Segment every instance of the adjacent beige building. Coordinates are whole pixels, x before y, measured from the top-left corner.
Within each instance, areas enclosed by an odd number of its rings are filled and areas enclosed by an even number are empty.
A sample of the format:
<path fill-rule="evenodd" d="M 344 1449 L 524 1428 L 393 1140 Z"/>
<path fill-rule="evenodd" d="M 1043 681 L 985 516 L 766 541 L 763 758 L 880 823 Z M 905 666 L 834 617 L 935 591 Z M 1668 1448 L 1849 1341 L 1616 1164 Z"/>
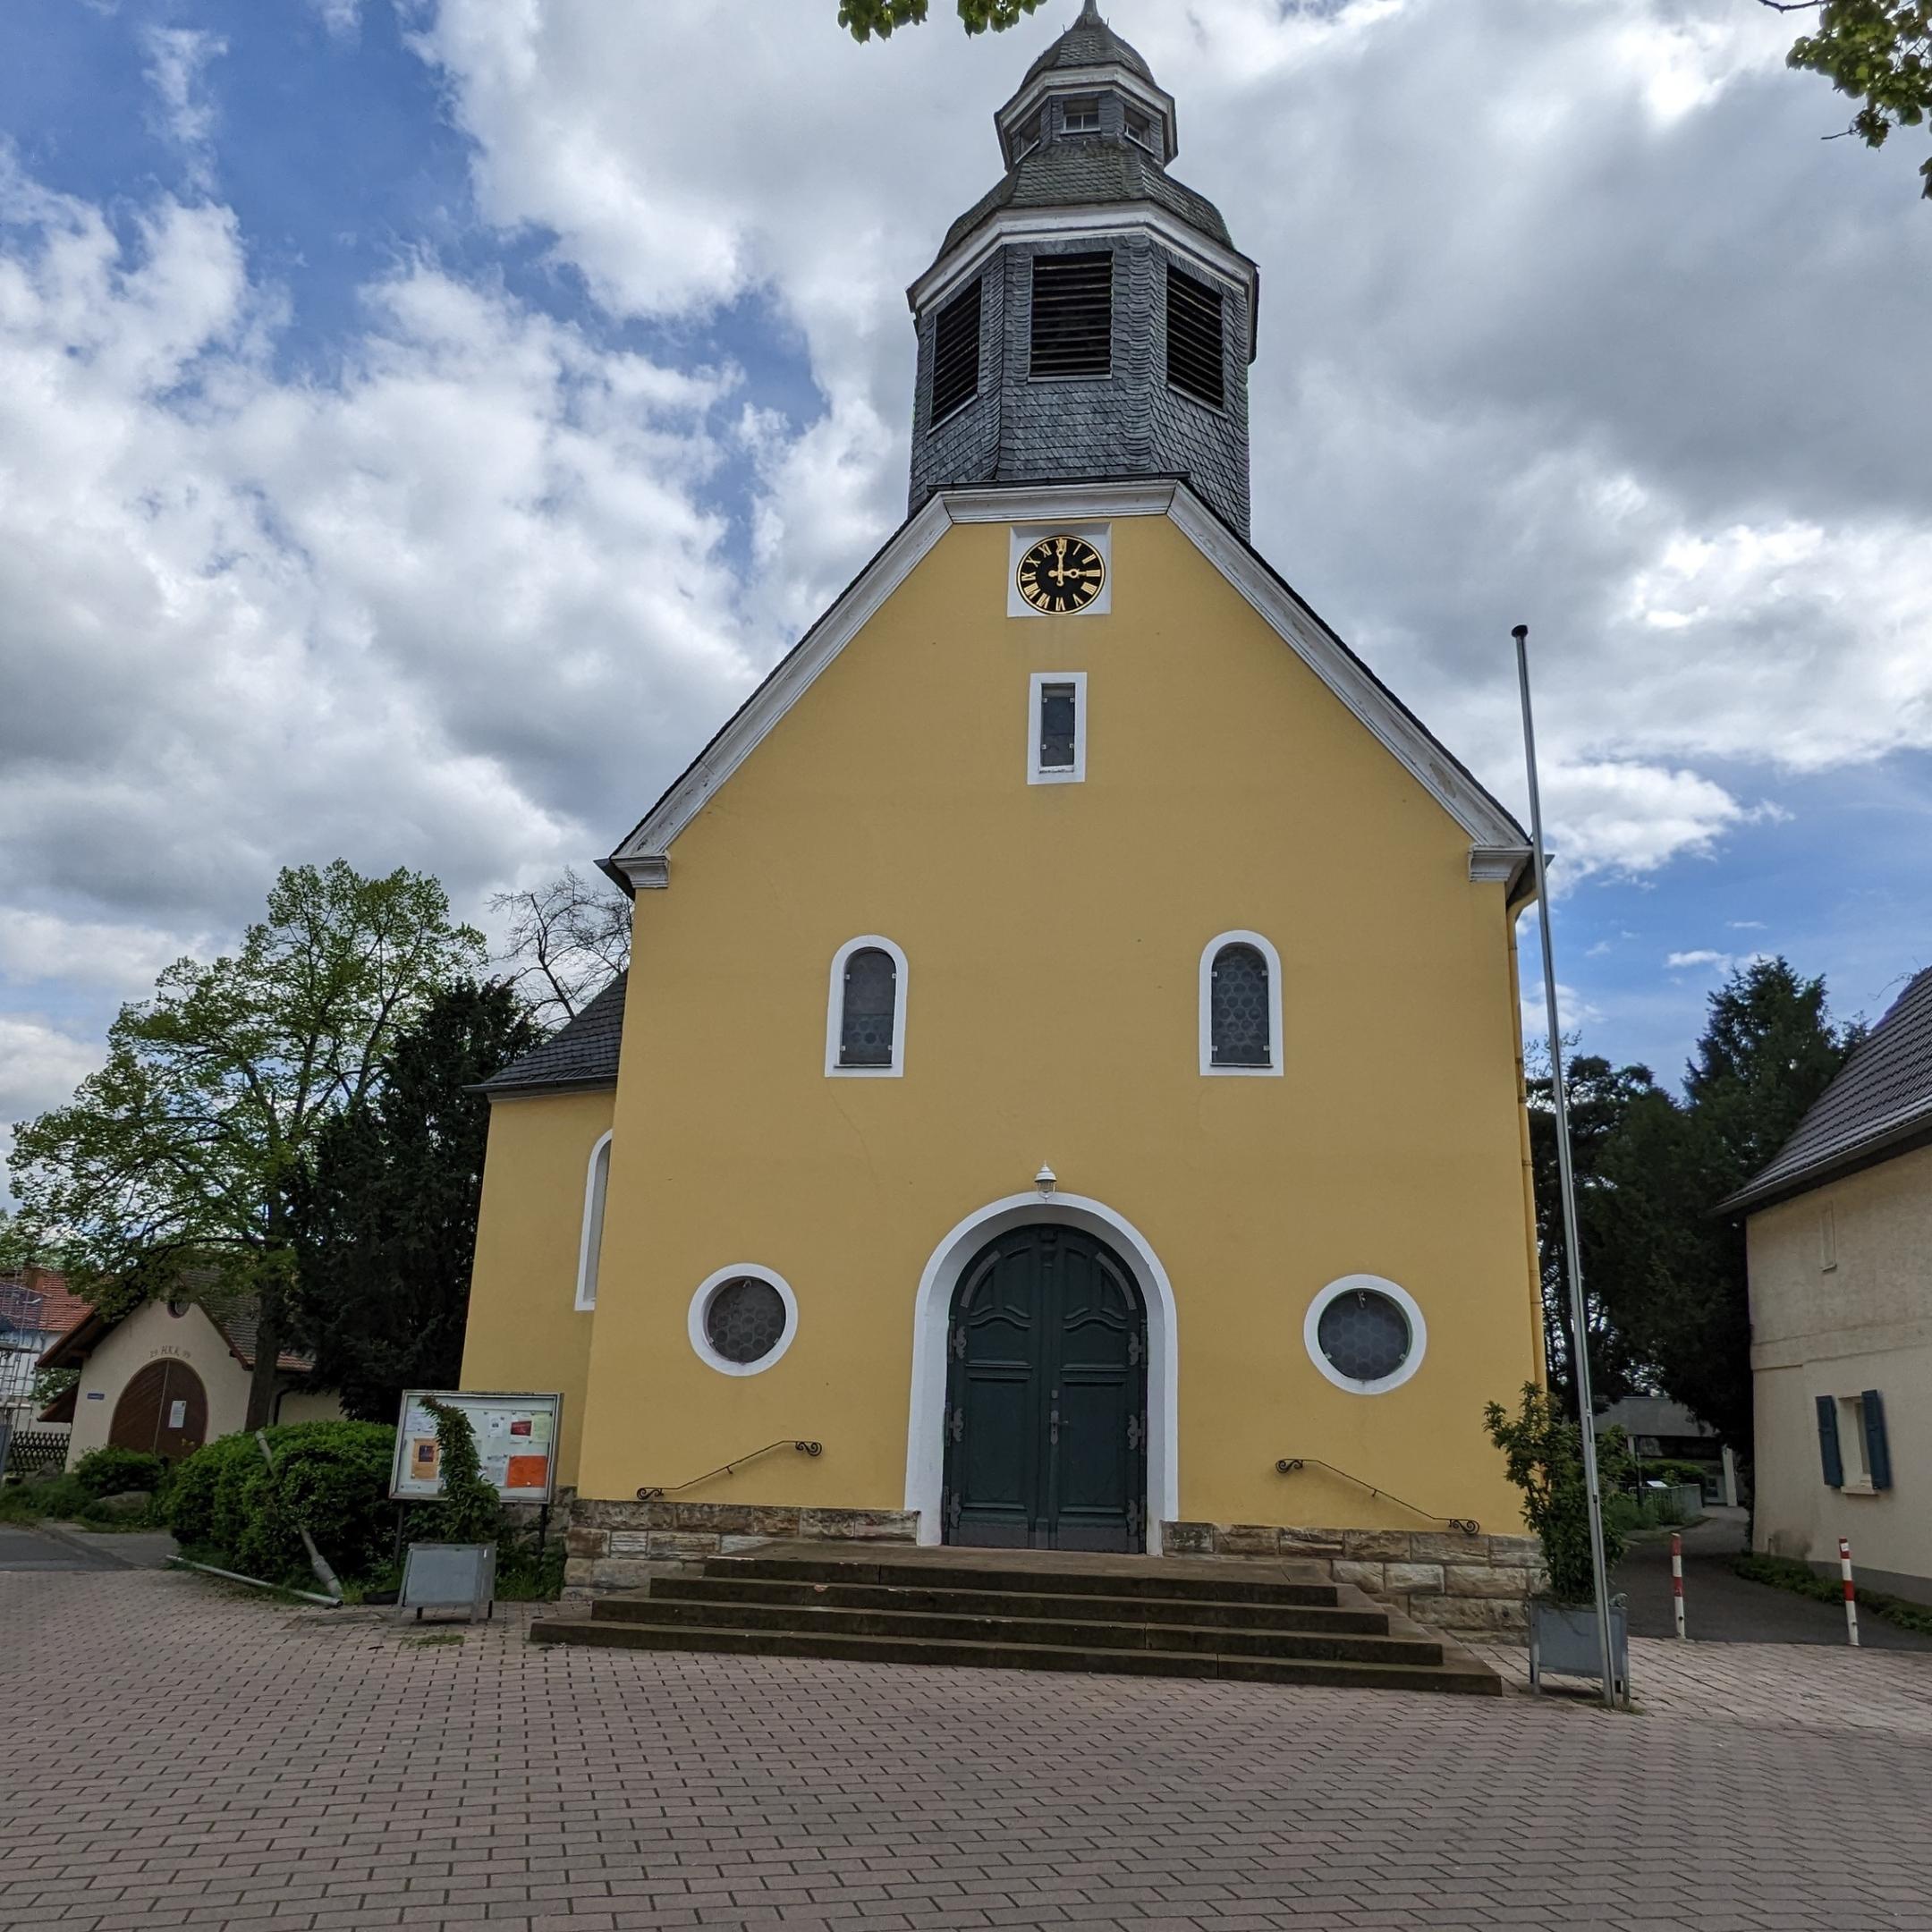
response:
<path fill-rule="evenodd" d="M 1759 1550 L 1836 1568 L 1838 1538 L 1849 1538 L 1860 1578 L 1876 1588 L 1932 1602 L 1932 970 L 1919 973 L 1764 1172 L 1724 1206 L 1746 1212 L 1756 1407 L 1755 1545 Z"/>
<path fill-rule="evenodd" d="M 40 1366 L 79 1368 L 79 1379 L 47 1419 L 71 1421 L 68 1467 L 90 1451 L 108 1445 L 157 1453 L 173 1462 L 244 1426 L 254 1358 L 255 1318 L 246 1308 L 216 1315 L 191 1300 L 146 1302 L 116 1322 L 91 1314 L 45 1352 Z M 339 1419 L 343 1411 L 335 1394 L 310 1390 L 309 1358 L 284 1351 L 280 1359 L 275 1422 Z"/>

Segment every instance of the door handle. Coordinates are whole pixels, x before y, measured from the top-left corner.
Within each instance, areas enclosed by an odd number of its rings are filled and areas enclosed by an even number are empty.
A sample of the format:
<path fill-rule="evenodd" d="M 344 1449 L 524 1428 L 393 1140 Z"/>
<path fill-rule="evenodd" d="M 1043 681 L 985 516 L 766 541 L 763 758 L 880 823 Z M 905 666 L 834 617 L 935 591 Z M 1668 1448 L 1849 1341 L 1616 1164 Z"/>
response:
<path fill-rule="evenodd" d="M 1049 1418 L 1049 1441 L 1051 1445 L 1057 1445 L 1059 1439 L 1060 1414 L 1056 1405 L 1050 1408 Z"/>

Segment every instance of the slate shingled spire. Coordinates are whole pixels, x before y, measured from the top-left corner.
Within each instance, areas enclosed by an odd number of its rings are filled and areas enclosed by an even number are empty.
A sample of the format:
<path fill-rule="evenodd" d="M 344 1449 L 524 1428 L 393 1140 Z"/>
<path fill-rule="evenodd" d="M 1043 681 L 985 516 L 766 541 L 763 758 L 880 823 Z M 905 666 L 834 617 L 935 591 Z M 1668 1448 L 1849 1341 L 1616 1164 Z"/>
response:
<path fill-rule="evenodd" d="M 1258 280 L 1254 263 L 1236 250 L 1216 208 L 1167 173 L 1177 148 L 1175 108 L 1144 59 L 1086 3 L 1077 19 L 1035 62 L 995 120 L 1006 170 L 1000 182 L 949 228 L 936 259 L 908 292 L 919 338 L 910 496 L 914 511 L 936 490 L 962 486 L 1179 476 L 1244 536 L 1249 525 L 1248 366 L 1252 359 Z"/>

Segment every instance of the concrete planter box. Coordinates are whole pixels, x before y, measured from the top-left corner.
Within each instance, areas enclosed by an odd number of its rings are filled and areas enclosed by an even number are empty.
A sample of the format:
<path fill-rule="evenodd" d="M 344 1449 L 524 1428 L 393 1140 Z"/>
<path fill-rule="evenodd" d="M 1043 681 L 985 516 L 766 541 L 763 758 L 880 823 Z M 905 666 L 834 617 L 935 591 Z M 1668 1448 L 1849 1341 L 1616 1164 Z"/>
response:
<path fill-rule="evenodd" d="M 1594 1605 L 1569 1606 L 1538 1597 L 1529 1603 L 1530 1677 L 1532 1690 L 1540 1690 L 1540 1677 L 1546 1673 L 1584 1677 L 1601 1683 L 1601 1658 L 1597 1615 Z M 1627 1701 L 1629 1695 L 1627 1601 L 1619 1595 L 1609 1605 L 1612 1662 L 1617 1696 Z"/>

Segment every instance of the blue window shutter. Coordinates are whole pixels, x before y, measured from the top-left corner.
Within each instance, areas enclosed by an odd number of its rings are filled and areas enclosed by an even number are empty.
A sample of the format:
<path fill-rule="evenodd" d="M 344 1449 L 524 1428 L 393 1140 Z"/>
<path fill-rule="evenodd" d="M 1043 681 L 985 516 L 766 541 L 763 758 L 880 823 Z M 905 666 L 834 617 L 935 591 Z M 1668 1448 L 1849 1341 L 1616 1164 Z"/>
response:
<path fill-rule="evenodd" d="M 1884 1490 L 1892 1487 L 1892 1477 L 1882 1396 L 1877 1390 L 1868 1390 L 1862 1393 L 1861 1401 L 1867 1453 L 1867 1465 L 1872 1485 L 1876 1489 Z"/>
<path fill-rule="evenodd" d="M 1835 1398 L 1829 1396 L 1820 1396 L 1816 1399 L 1818 1434 L 1824 1480 L 1830 1487 L 1843 1488 L 1843 1478 Z"/>

